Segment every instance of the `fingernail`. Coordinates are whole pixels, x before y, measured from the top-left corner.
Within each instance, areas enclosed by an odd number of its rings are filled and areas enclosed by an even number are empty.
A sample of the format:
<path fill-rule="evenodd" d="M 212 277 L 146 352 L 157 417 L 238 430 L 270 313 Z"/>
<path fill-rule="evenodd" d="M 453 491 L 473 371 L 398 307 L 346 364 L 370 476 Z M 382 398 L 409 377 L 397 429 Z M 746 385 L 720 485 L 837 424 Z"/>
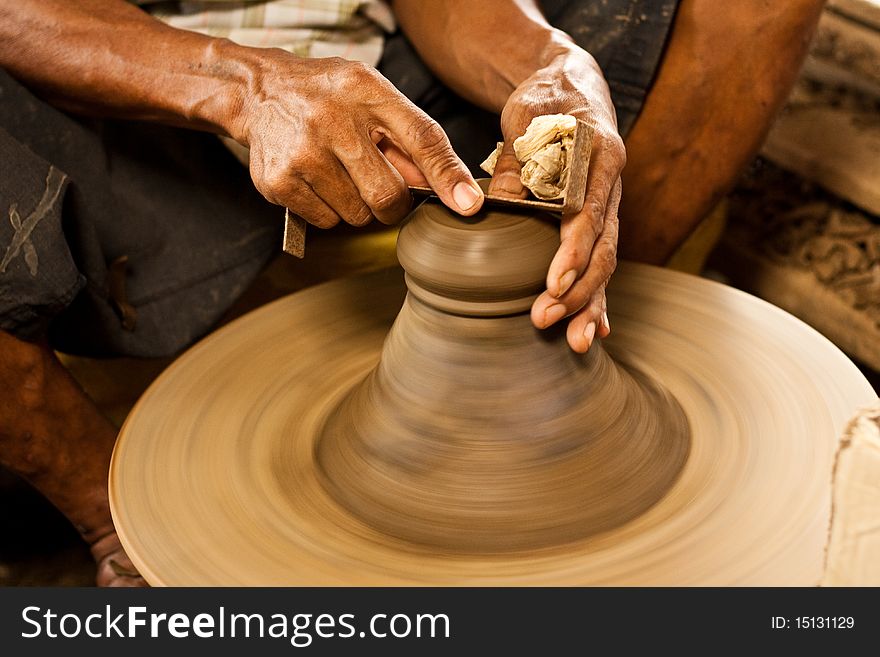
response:
<path fill-rule="evenodd" d="M 603 312 L 602 319 L 602 321 L 606 329 L 606 330 L 610 332 L 610 323 L 607 314 L 607 312 Z"/>
<path fill-rule="evenodd" d="M 590 322 L 586 327 L 584 331 L 584 336 L 587 342 L 588 348 L 592 345 L 596 329 L 596 326 L 595 322 Z"/>
<path fill-rule="evenodd" d="M 453 199 L 461 211 L 466 212 L 473 208 L 476 203 L 480 199 L 481 193 L 470 184 L 465 182 L 461 182 L 456 184 L 453 190 Z"/>
<path fill-rule="evenodd" d="M 558 292 L 555 296 L 558 298 L 565 294 L 569 289 L 575 280 L 577 276 L 576 270 L 570 270 L 558 279 Z"/>
<path fill-rule="evenodd" d="M 546 309 L 544 315 L 544 326 L 546 327 L 551 325 L 563 318 L 566 313 L 566 307 L 562 304 L 553 304 Z"/>

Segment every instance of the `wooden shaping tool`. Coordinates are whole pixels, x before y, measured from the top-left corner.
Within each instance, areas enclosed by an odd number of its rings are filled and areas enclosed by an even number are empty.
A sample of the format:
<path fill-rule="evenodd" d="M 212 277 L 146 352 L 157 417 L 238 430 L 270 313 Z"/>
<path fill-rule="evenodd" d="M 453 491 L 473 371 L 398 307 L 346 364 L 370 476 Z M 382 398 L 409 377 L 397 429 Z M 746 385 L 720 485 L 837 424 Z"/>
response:
<path fill-rule="evenodd" d="M 583 207 L 586 189 L 586 182 L 590 158 L 593 133 L 592 127 L 582 120 L 578 119 L 575 130 L 572 151 L 568 156 L 573 159 L 569 172 L 569 179 L 564 192 L 563 199 L 551 201 L 532 198 L 520 199 L 488 194 L 484 195 L 486 204 L 504 207 L 513 207 L 554 212 L 564 214 L 571 214 L 579 212 Z M 437 195 L 430 187 L 409 186 L 410 191 L 416 194 L 427 195 Z"/>
<path fill-rule="evenodd" d="M 283 251 L 300 259 L 304 258 L 305 248 L 306 221 L 285 207 L 285 223 L 283 239 Z"/>
<path fill-rule="evenodd" d="M 573 159 L 569 172 L 569 179 L 564 192 L 563 199 L 559 201 L 547 201 L 531 198 L 519 199 L 489 194 L 484 195 L 486 204 L 504 207 L 515 207 L 560 213 L 564 215 L 576 213 L 583 209 L 594 128 L 578 118 L 575 130 L 572 151 L 568 156 Z M 287 209 L 285 215 L 285 226 L 283 242 L 283 251 L 299 258 L 304 257 L 306 224 L 304 220 Z M 410 185 L 409 189 L 413 194 L 425 196 L 437 196 L 431 187 L 414 186 Z"/>

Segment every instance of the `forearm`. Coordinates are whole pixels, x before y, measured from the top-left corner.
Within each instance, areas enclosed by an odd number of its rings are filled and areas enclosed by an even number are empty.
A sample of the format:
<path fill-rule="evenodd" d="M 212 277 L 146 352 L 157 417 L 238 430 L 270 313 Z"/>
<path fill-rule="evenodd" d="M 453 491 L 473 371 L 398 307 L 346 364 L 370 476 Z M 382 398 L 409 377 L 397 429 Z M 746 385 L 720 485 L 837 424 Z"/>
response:
<path fill-rule="evenodd" d="M 0 65 L 56 106 L 81 114 L 147 120 L 228 134 L 249 83 L 255 76 L 255 68 L 248 60 L 248 51 L 229 42 L 169 27 L 124 0 L 17 0 L 0 4 Z"/>
<path fill-rule="evenodd" d="M 449 86 L 462 96 L 491 111 L 500 112 L 511 92 L 523 81 L 567 49 L 575 47 L 570 37 L 549 25 L 534 0 L 494 0 L 490 2 L 474 2 L 470 0 L 393 0 L 393 6 L 400 25 L 427 65 Z"/>

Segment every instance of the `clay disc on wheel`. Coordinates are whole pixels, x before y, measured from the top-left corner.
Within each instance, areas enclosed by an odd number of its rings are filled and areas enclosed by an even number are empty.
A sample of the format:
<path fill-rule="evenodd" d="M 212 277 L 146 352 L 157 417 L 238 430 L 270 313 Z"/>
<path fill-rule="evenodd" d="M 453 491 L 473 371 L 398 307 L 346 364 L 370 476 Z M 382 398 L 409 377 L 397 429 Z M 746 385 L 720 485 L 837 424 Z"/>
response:
<path fill-rule="evenodd" d="M 739 291 L 692 276 L 646 266 L 622 264 L 608 292 L 614 333 L 603 344 L 613 359 L 659 382 L 683 407 L 693 436 L 690 451 L 680 475 L 666 495 L 645 513 L 612 531 L 556 547 L 495 555 L 440 551 L 386 536 L 341 508 L 322 486 L 316 471 L 315 438 L 330 411 L 374 366 L 406 291 L 400 269 L 323 284 L 269 304 L 216 332 L 183 355 L 144 394 L 121 430 L 110 469 L 111 510 L 124 547 L 144 577 L 153 585 L 814 585 L 821 578 L 830 511 L 830 479 L 838 435 L 853 411 L 876 397 L 858 369 L 825 338 L 787 313 Z"/>

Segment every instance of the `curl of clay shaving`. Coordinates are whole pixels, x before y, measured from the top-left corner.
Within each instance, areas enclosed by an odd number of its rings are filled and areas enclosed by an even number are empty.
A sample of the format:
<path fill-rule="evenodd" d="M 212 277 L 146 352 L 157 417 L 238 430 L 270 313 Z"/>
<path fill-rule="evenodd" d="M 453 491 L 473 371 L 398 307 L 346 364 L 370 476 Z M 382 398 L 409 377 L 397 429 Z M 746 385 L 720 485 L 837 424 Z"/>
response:
<path fill-rule="evenodd" d="M 522 166 L 521 173 L 522 184 L 541 200 L 554 200 L 562 198 L 568 180 L 570 166 L 568 155 L 573 145 L 575 128 L 577 124 L 574 116 L 561 114 L 536 116 L 531 122 L 523 135 L 515 140 L 513 144 L 516 157 Z M 481 169 L 493 175 L 504 142 L 499 142 L 494 150 L 481 165 Z"/>
<path fill-rule="evenodd" d="M 862 410 L 847 426 L 837 454 L 833 479 L 833 509 L 826 555 L 826 566 L 821 586 L 880 586 L 880 399 L 874 404 Z"/>

